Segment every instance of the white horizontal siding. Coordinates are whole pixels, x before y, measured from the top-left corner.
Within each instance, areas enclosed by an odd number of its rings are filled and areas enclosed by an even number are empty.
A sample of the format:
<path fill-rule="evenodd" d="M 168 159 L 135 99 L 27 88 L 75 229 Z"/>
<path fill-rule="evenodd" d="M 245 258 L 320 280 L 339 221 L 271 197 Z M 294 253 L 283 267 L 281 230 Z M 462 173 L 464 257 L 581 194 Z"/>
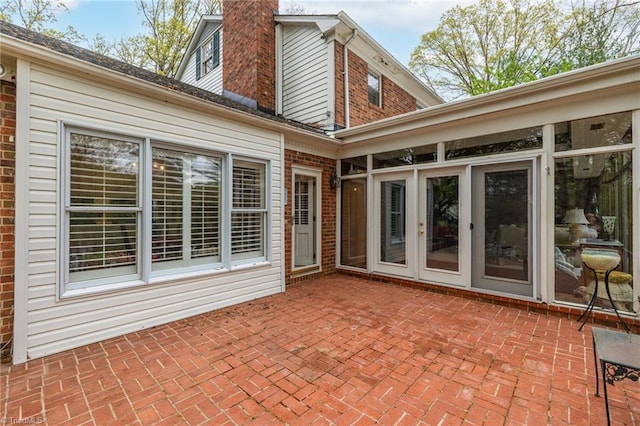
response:
<path fill-rule="evenodd" d="M 283 31 L 283 115 L 288 118 L 307 123 L 323 123 L 327 120 L 328 102 L 328 52 L 326 43 L 321 37 L 320 31 L 314 26 L 287 26 Z"/>
<path fill-rule="evenodd" d="M 27 254 L 27 357 L 32 358 L 56 352 L 263 296 L 280 292 L 282 288 L 281 195 L 281 135 L 185 108 L 126 91 L 35 65 L 31 69 L 28 144 L 29 160 L 28 201 L 26 206 L 16 206 L 18 214 L 26 214 L 28 223 Z M 60 175 L 58 154 L 60 149 L 59 123 L 86 127 L 136 137 L 149 137 L 155 140 L 220 152 L 259 158 L 271 161 L 272 220 L 270 224 L 272 261 L 270 265 L 233 271 L 225 271 L 162 282 L 84 297 L 59 299 L 57 293 L 59 237 L 59 215 Z"/>
<path fill-rule="evenodd" d="M 223 86 L 223 77 L 222 73 L 223 63 L 223 52 L 224 48 L 223 37 L 223 32 L 221 29 L 220 34 L 220 65 L 213 70 L 199 79 L 196 79 L 196 57 L 195 50 L 191 52 L 186 66 L 181 77 L 181 81 L 208 91 L 218 94 L 222 94 Z M 196 49 L 198 49 L 203 42 L 207 40 L 219 26 L 217 24 L 208 26 L 203 32 L 203 34 L 198 43 Z"/>

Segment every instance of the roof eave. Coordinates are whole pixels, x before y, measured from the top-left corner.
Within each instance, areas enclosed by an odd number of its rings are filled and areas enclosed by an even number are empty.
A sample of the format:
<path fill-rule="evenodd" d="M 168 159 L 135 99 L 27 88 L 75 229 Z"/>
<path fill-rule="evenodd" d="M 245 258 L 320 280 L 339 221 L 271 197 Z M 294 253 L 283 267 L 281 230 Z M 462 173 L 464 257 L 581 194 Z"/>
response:
<path fill-rule="evenodd" d="M 133 76 L 121 73 L 50 49 L 42 46 L 2 34 L 2 55 L 12 56 L 26 60 L 38 62 L 64 68 L 84 76 L 91 75 L 106 82 L 116 83 L 118 88 L 128 88 L 133 91 L 150 95 L 159 100 L 215 113 L 219 117 L 230 119 L 265 129 L 275 131 L 290 136 L 301 137 L 324 145 L 334 150 L 340 145 L 340 141 L 323 133 L 315 132 L 276 121 L 204 99 Z"/>

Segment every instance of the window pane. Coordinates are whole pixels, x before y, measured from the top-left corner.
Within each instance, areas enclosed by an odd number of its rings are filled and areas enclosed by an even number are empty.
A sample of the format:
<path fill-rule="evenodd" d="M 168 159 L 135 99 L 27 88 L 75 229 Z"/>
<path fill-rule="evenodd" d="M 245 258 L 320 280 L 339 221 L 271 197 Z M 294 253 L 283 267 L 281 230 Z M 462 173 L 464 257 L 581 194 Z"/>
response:
<path fill-rule="evenodd" d="M 219 261 L 220 247 L 220 172 L 221 161 L 219 158 L 154 148 L 153 157 L 152 200 L 153 204 L 152 223 L 152 259 L 155 269 L 162 269 L 204 264 Z"/>
<path fill-rule="evenodd" d="M 233 209 L 264 209 L 264 165 L 244 162 L 235 162 L 233 170 Z"/>
<path fill-rule="evenodd" d="M 445 147 L 445 160 L 461 158 L 479 156 L 509 152 L 521 151 L 542 148 L 542 127 L 536 127 L 482 136 L 446 142 Z"/>
<path fill-rule="evenodd" d="M 252 258 L 264 256 L 264 244 L 263 240 L 264 226 L 264 213 L 232 212 L 232 232 L 231 251 L 234 259 L 239 259 Z"/>
<path fill-rule="evenodd" d="M 458 176 L 450 176 L 446 177 L 427 178 L 426 187 L 427 236 L 426 241 L 426 267 L 454 271 L 459 271 L 459 180 Z"/>
<path fill-rule="evenodd" d="M 595 279 L 593 272 L 585 268 L 581 260 L 581 251 L 587 247 L 597 247 L 617 251 L 621 256 L 620 264 L 610 277 L 610 290 L 614 303 L 619 310 L 633 312 L 633 241 L 632 237 L 633 223 L 633 176 L 632 155 L 629 151 L 555 159 L 555 245 L 554 249 L 555 271 L 555 290 L 556 300 L 587 304 L 595 291 Z M 609 303 L 602 275 L 600 276 L 596 305 L 606 307 Z M 609 228 L 605 224 L 614 225 Z"/>
<path fill-rule="evenodd" d="M 139 150 L 139 144 L 100 137 L 71 133 L 70 140 L 71 157 L 70 164 L 70 202 L 71 206 L 89 205 L 94 206 L 137 206 Z"/>
<path fill-rule="evenodd" d="M 220 160 L 198 155 L 192 162 L 191 169 L 192 176 L 191 183 L 191 234 L 192 258 L 212 256 L 219 257 L 220 216 Z"/>
<path fill-rule="evenodd" d="M 183 161 L 181 153 L 153 148 L 152 202 L 153 206 L 152 219 L 152 258 L 154 262 L 158 262 L 174 260 L 181 260 L 183 256 L 183 200 L 184 196 L 183 189 Z"/>
<path fill-rule="evenodd" d="M 380 187 L 381 195 L 380 201 L 381 201 L 380 209 L 381 213 L 380 222 L 380 235 L 381 247 L 380 258 L 382 262 L 387 262 L 399 264 L 406 264 L 405 236 L 406 222 L 405 207 L 406 183 L 403 179 L 396 181 L 392 181 L 382 182 Z"/>
<path fill-rule="evenodd" d="M 631 136 L 631 112 L 625 112 L 623 113 L 613 114 L 568 122 L 558 123 L 555 126 L 555 152 L 604 146 L 608 146 L 628 144 L 632 143 Z"/>
<path fill-rule="evenodd" d="M 437 146 L 435 144 L 418 147 L 408 148 L 404 149 L 373 154 L 373 169 L 402 166 L 431 162 L 435 162 L 437 159 Z"/>
<path fill-rule="evenodd" d="M 365 173 L 367 172 L 367 156 L 361 156 L 341 160 L 341 175 L 344 176 Z"/>
<path fill-rule="evenodd" d="M 380 106 L 380 77 L 372 72 L 368 72 L 368 96 L 369 102 L 376 105 Z"/>
<path fill-rule="evenodd" d="M 342 181 L 341 188 L 341 264 L 347 266 L 362 268 L 366 268 L 366 231 L 367 223 L 366 219 L 367 215 L 366 210 L 366 179 L 347 179 Z"/>
<path fill-rule="evenodd" d="M 136 273 L 137 241 L 137 212 L 122 213 L 90 212 L 71 212 L 69 220 L 69 269 L 71 281 Z M 110 269 L 105 273 L 99 270 Z M 120 268 L 116 271 L 111 269 Z"/>
<path fill-rule="evenodd" d="M 67 271 L 70 283 L 112 277 L 116 277 L 138 273 L 137 261 L 138 245 L 138 181 L 140 148 L 139 144 L 105 137 L 69 132 L 69 185 L 68 189 L 69 205 L 66 210 L 68 259 Z"/>
<path fill-rule="evenodd" d="M 264 164 L 254 163 L 243 161 L 234 161 L 233 172 L 233 206 L 231 218 L 231 251 L 233 260 L 261 257 L 265 257 L 265 224 L 267 212 L 265 206 L 265 175 L 266 169 Z"/>

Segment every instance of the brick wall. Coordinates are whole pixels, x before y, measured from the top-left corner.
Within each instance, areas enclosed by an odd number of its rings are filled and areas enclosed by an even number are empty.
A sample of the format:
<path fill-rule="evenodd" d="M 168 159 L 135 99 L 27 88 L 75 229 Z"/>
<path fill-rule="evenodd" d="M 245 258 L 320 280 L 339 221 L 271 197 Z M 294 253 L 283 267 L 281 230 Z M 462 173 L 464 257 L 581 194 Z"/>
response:
<path fill-rule="evenodd" d="M 0 146 L 0 350 L 0 359 L 4 361 L 10 359 L 10 344 L 13 331 L 14 283 L 14 213 L 15 187 L 14 183 L 15 165 L 15 137 L 16 115 L 16 87 L 12 82 L 0 81 L 0 117 L 1 121 L 0 134 L 1 139 Z"/>
<path fill-rule="evenodd" d="M 368 99 L 368 63 L 349 50 L 348 59 L 349 77 L 350 126 L 355 126 L 417 110 L 417 102 L 410 94 L 385 77 L 381 75 L 382 97 L 382 107 L 370 103 Z M 336 61 L 336 123 L 343 126 L 345 122 L 344 99 L 344 77 L 343 73 L 344 65 L 344 48 L 340 43 L 336 43 L 335 57 Z"/>
<path fill-rule="evenodd" d="M 223 5 L 223 83 L 224 89 L 256 101 L 259 109 L 270 112 L 275 112 L 275 28 L 274 15 L 278 10 L 278 0 L 224 0 Z"/>
<path fill-rule="evenodd" d="M 336 252 L 336 189 L 330 188 L 329 177 L 336 168 L 335 160 L 291 150 L 285 150 L 285 187 L 288 193 L 288 203 L 285 207 L 285 281 L 287 285 L 300 281 L 315 278 L 321 275 L 331 274 L 335 272 Z M 292 183 L 293 173 L 292 166 L 304 166 L 323 170 L 319 184 L 322 189 L 322 224 L 322 248 L 321 259 L 322 271 L 298 276 L 292 276 L 292 243 L 293 207 L 293 190 Z"/>

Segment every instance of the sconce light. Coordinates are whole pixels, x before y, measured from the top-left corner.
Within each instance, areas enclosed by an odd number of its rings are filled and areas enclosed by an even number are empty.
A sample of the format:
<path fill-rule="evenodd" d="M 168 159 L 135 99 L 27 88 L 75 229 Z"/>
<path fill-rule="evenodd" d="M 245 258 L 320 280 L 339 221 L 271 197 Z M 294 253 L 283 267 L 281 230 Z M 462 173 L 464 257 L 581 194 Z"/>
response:
<path fill-rule="evenodd" d="M 336 172 L 334 169 L 329 177 L 329 183 L 331 188 L 334 189 L 339 188 L 341 183 L 341 180 L 339 176 L 337 176 Z"/>

